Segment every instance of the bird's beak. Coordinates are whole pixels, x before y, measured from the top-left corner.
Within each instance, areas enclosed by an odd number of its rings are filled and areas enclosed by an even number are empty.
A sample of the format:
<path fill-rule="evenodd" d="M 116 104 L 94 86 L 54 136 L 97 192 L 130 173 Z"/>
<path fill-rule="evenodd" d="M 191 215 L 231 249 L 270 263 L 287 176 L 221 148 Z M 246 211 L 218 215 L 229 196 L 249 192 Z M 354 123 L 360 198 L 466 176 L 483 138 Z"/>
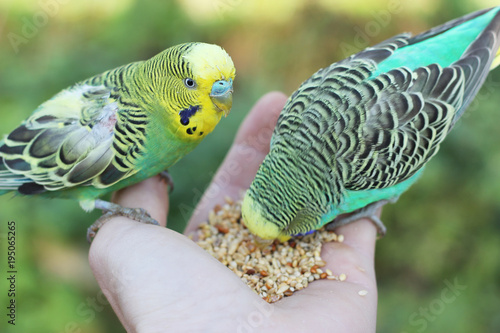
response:
<path fill-rule="evenodd" d="M 273 239 L 263 239 L 257 236 L 254 237 L 256 247 L 262 250 L 263 249 L 271 245 L 274 241 Z"/>
<path fill-rule="evenodd" d="M 231 110 L 232 104 L 233 83 L 232 78 L 228 80 L 221 80 L 217 81 L 213 84 L 212 89 L 210 95 L 212 101 L 216 106 L 219 110 L 223 112 L 226 117 Z"/>

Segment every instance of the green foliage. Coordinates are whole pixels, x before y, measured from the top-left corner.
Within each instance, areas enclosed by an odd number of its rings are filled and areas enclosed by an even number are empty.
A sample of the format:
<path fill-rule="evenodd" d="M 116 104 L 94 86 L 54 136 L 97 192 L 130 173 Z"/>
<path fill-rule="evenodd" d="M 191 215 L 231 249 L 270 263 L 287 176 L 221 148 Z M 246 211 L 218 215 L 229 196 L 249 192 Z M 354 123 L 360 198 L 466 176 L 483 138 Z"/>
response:
<path fill-rule="evenodd" d="M 282 90 L 289 94 L 313 72 L 356 51 L 403 31 L 419 32 L 474 10 L 494 5 L 452 0 L 423 1 L 417 5 L 393 0 L 382 2 L 357 1 L 334 8 L 323 1 L 294 1 L 294 10 L 284 10 L 289 2 L 215 0 L 207 1 L 110 1 L 106 9 L 97 1 L 81 2 L 49 0 L 43 2 L 23 0 L 0 6 L 0 133 L 6 133 L 14 128 L 41 103 L 66 86 L 108 69 L 133 61 L 147 58 L 172 45 L 188 41 L 217 42 L 233 57 L 237 70 L 233 111 L 200 146 L 170 170 L 177 185 L 171 199 L 169 226 L 181 232 L 194 207 L 227 151 L 241 122 L 251 106 L 264 93 L 271 90 Z M 379 287 L 379 304 L 378 330 L 382 332 L 500 332 L 500 262 L 497 258 L 500 234 L 500 153 L 498 129 L 500 74 L 498 70 L 491 74 L 479 96 L 450 135 L 417 184 L 401 197 L 399 203 L 385 207 L 383 218 L 389 230 L 387 236 L 378 242 L 376 259 Z M 16 328 L 6 324 L 5 314 L 0 322 L 0 332 L 121 332 L 123 329 L 102 297 L 85 258 L 88 248 L 85 239 L 86 229 L 100 213 L 86 214 L 72 201 L 4 196 L 0 197 L 0 232 L 5 235 L 9 219 L 17 222 L 18 315 Z M 45 9 L 41 3 L 56 3 L 44 24 L 35 25 L 32 34 L 25 34 Z M 450 302 L 448 282 L 467 286 Z M 0 248 L 2 275 L 6 272 L 5 243 L 2 237 Z M 4 277 L 0 284 L 0 304 L 7 304 Z M 12 43 L 13 33 L 27 41 L 19 44 Z M 253 2 L 267 7 L 259 9 Z"/>

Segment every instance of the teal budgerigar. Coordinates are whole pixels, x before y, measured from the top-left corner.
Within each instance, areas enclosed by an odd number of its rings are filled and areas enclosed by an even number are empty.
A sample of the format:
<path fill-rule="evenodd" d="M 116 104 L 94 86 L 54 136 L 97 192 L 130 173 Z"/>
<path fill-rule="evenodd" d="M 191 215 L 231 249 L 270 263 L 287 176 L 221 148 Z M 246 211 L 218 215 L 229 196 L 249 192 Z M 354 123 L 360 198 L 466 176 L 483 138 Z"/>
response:
<path fill-rule="evenodd" d="M 141 181 L 164 171 L 197 146 L 214 128 L 222 117 L 230 112 L 232 104 L 233 80 L 235 76 L 235 68 L 229 56 L 220 46 L 202 43 L 186 43 L 172 47 L 145 61 L 135 62 L 100 74 L 78 83 L 62 91 L 36 109 L 30 117 L 0 141 L 0 194 L 14 191 L 23 195 L 38 195 L 56 198 L 70 198 L 78 200 L 82 208 L 89 211 L 95 208 L 102 209 L 106 214 L 89 229 L 88 236 L 93 236 L 98 227 L 112 215 L 124 215 L 143 222 L 157 224 L 146 212 L 140 209 L 126 208 L 98 199 L 103 195 Z"/>
<path fill-rule="evenodd" d="M 384 203 L 393 202 L 416 181 L 429 159 L 436 154 L 441 143 L 473 99 L 490 71 L 499 64 L 500 26 L 500 7 L 476 12 L 449 22 L 413 37 L 409 34 L 401 34 L 320 70 L 307 80 L 289 98 L 280 115 L 271 140 L 270 149 L 243 200 L 242 209 L 243 222 L 251 232 L 264 240 L 278 239 L 284 241 L 294 235 L 306 234 L 331 222 L 331 227 L 344 225 L 363 217 L 370 217 L 378 227 L 379 233 L 385 234 L 385 227 L 373 213 Z"/>

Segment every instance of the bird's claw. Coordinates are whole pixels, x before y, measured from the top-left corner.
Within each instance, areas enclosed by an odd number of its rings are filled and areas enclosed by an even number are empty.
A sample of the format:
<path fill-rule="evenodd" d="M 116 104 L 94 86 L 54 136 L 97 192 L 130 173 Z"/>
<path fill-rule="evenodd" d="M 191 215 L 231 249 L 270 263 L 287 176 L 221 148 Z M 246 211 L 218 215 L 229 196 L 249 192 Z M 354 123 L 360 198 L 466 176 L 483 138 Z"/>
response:
<path fill-rule="evenodd" d="M 159 225 L 158 221 L 152 218 L 146 210 L 142 208 L 131 208 L 123 207 L 117 204 L 112 203 L 97 199 L 96 202 L 96 207 L 103 210 L 104 214 L 99 218 L 88 228 L 87 233 L 87 240 L 90 244 L 97 231 L 107 222 L 113 217 L 118 216 L 123 216 L 142 223 L 155 225 Z"/>
<path fill-rule="evenodd" d="M 167 169 L 159 173 L 160 178 L 166 182 L 168 187 L 168 192 L 171 193 L 174 189 L 174 184 L 173 179 L 169 173 Z"/>
<path fill-rule="evenodd" d="M 368 205 L 355 211 L 348 215 L 340 216 L 336 218 L 324 227 L 328 230 L 331 231 L 341 226 L 349 224 L 362 218 L 367 218 L 371 220 L 375 226 L 377 230 L 378 238 L 384 237 L 387 231 L 387 229 L 381 220 L 376 214 L 376 210 L 387 203 L 393 203 L 397 201 L 398 197 L 388 200 L 381 200 Z"/>

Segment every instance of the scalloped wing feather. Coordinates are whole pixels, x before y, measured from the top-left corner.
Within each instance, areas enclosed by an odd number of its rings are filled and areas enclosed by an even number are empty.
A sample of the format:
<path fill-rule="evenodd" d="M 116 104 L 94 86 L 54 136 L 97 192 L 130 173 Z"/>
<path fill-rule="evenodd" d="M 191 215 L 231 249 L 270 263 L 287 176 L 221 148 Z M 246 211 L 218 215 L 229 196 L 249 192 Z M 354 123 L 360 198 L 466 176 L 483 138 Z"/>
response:
<path fill-rule="evenodd" d="M 464 53 L 457 56 L 456 61 L 445 67 L 431 61 L 429 65 L 390 67 L 392 56 L 412 43 L 421 43 L 437 34 L 443 33 L 464 21 L 458 20 L 435 29 L 430 33 L 413 37 L 408 34 L 401 34 L 321 70 L 308 79 L 289 99 L 279 119 L 272 138 L 271 151 L 287 151 L 291 160 L 297 154 L 311 165 L 318 165 L 318 173 L 307 177 L 319 180 L 334 169 L 332 192 L 340 193 L 344 190 L 362 190 L 388 187 L 410 178 L 437 152 L 441 143 L 477 92 L 491 68 L 499 47 L 500 15 L 497 8 L 493 13 L 494 17 L 477 38 L 464 48 Z M 380 73 L 381 68 L 389 68 Z"/>
<path fill-rule="evenodd" d="M 91 184 L 99 187 L 100 182 L 95 178 L 105 171 L 112 172 L 114 155 L 113 142 L 115 125 L 117 121 L 118 104 L 110 97 L 111 90 L 102 86 L 97 87 L 82 84 L 63 91 L 42 105 L 24 122 L 6 137 L 0 147 L 0 156 L 4 162 L 0 170 L 0 189 L 17 190 L 24 194 L 40 193 L 46 190 L 57 190 L 82 184 L 86 185 Z M 114 183 L 130 173 L 122 171 Z"/>

